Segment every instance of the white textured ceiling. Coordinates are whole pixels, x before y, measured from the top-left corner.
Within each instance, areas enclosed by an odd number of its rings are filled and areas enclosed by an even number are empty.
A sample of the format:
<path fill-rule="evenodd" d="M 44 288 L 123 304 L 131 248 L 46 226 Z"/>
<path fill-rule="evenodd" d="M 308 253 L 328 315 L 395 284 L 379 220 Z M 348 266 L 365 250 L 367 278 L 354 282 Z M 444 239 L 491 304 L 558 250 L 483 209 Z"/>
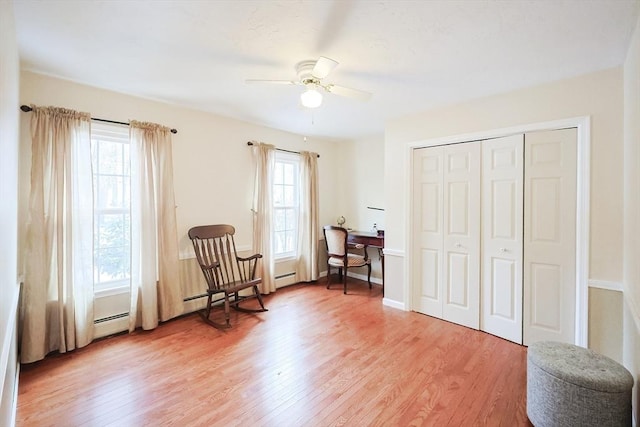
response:
<path fill-rule="evenodd" d="M 639 12 L 640 1 L 634 0 L 376 1 L 363 0 L 267 1 L 227 0 L 177 1 L 14 0 L 21 68 L 94 86 L 189 107 L 305 135 L 338 138 L 355 138 L 383 132 L 385 120 L 472 98 L 498 93 L 622 65 Z M 296 79 L 295 63 L 326 56 L 341 63 L 325 81 L 374 93 L 367 103 L 327 94 L 321 107 L 311 112 L 299 106 L 301 87 L 278 85 L 247 85 L 244 79 Z"/>

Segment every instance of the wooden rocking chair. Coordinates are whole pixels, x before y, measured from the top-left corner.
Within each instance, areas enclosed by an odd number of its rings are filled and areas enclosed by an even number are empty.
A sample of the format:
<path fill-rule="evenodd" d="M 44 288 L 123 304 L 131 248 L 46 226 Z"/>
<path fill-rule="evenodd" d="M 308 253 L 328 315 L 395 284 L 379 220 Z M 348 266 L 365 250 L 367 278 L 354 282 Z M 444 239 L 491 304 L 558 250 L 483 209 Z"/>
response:
<path fill-rule="evenodd" d="M 247 258 L 237 256 L 234 238 L 235 228 L 230 225 L 210 225 L 193 227 L 187 233 L 192 242 L 196 257 L 208 285 L 208 296 L 206 308 L 200 314 L 206 322 L 217 328 L 225 329 L 230 327 L 230 306 L 239 311 L 248 312 L 262 312 L 266 311 L 258 286 L 263 280 L 259 277 L 255 278 L 258 259 L 262 258 L 262 254 L 255 254 Z M 222 301 L 222 298 L 214 300 L 215 294 L 224 294 L 224 307 L 226 324 L 214 322 L 210 318 L 212 306 L 216 303 Z M 262 309 L 250 309 L 238 306 L 240 303 L 256 297 Z M 254 294 L 246 296 L 239 296 L 240 291 L 251 287 Z M 230 294 L 235 297 L 230 301 Z"/>

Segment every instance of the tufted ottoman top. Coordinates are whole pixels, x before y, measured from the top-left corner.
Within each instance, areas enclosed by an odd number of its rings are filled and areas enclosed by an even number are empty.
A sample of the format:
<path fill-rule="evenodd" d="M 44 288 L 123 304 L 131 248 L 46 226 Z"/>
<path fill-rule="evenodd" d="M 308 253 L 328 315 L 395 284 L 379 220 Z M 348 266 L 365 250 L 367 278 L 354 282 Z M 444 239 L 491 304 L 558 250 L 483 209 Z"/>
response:
<path fill-rule="evenodd" d="M 528 361 L 553 376 L 569 383 L 585 388 L 598 391 L 615 393 L 629 391 L 633 386 L 633 377 L 622 365 L 607 357 L 588 349 L 565 343 L 543 341 L 532 344 L 528 349 Z"/>

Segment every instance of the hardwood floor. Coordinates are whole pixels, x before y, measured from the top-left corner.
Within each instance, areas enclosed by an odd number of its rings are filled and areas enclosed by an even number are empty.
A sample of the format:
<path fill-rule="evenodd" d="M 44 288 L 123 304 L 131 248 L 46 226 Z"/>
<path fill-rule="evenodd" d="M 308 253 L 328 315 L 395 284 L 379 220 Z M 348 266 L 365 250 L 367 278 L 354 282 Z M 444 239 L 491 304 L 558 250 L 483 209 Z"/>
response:
<path fill-rule="evenodd" d="M 223 332 L 206 325 L 196 313 L 161 324 L 157 329 L 107 338 L 70 353 L 54 356 L 21 368 L 17 415 L 17 426 L 144 426 L 148 425 L 219 426 L 414 426 L 531 425 L 526 416 L 526 349 L 497 337 L 412 312 L 406 312 L 382 306 L 380 286 L 370 291 L 365 282 L 351 280 L 347 296 L 338 284 L 328 291 L 322 282 L 316 285 L 293 285 L 266 297 L 268 312 L 255 315 L 232 311 L 232 328 Z"/>

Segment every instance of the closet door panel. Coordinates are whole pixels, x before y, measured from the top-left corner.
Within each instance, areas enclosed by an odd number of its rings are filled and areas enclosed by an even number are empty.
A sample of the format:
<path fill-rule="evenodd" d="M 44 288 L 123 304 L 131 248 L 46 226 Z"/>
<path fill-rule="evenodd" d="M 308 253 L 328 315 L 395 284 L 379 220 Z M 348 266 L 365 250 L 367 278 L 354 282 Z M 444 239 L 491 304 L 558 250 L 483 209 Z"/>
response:
<path fill-rule="evenodd" d="M 443 215 L 444 229 L 443 248 L 445 297 L 442 317 L 446 320 L 477 329 L 479 328 L 480 220 L 480 142 L 469 142 L 445 147 L 444 155 L 443 200 L 444 206 Z"/>
<path fill-rule="evenodd" d="M 416 149 L 413 155 L 414 184 L 413 195 L 414 204 L 413 221 L 414 238 L 413 249 L 413 276 L 414 280 L 413 291 L 413 309 L 422 313 L 442 318 L 443 297 L 442 292 L 442 282 L 444 275 L 442 271 L 443 262 L 442 257 L 443 233 L 443 147 Z"/>
<path fill-rule="evenodd" d="M 576 262 L 576 174 L 577 170 L 576 151 L 577 134 L 575 128 L 553 131 L 529 133 L 525 135 L 525 197 L 524 228 L 524 344 L 528 345 L 540 340 L 550 340 L 571 343 L 575 342 Z"/>
<path fill-rule="evenodd" d="M 481 330 L 518 343 L 522 343 L 522 254 L 523 232 L 523 161 L 524 139 L 523 134 L 483 141 L 482 150 L 482 276 Z"/>

